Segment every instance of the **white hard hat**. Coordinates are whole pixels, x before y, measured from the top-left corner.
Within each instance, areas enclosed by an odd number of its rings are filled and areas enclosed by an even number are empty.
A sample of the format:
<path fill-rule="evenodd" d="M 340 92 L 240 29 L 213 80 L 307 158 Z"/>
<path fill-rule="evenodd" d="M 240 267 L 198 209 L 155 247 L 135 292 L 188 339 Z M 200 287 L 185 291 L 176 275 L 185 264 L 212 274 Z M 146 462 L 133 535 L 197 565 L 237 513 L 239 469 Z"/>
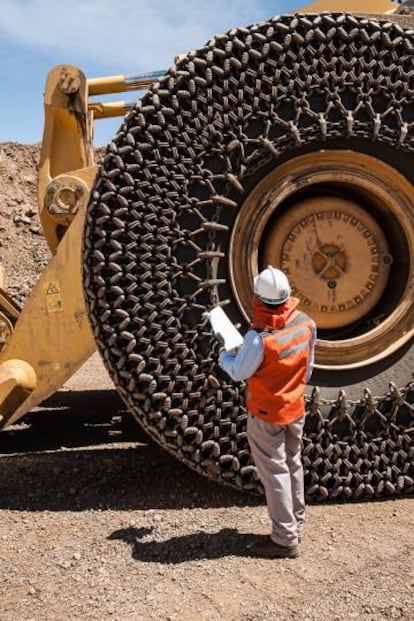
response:
<path fill-rule="evenodd" d="M 278 305 L 283 303 L 291 296 L 291 289 L 287 277 L 282 271 L 271 266 L 269 266 L 254 278 L 254 293 L 264 302 L 271 305 Z"/>

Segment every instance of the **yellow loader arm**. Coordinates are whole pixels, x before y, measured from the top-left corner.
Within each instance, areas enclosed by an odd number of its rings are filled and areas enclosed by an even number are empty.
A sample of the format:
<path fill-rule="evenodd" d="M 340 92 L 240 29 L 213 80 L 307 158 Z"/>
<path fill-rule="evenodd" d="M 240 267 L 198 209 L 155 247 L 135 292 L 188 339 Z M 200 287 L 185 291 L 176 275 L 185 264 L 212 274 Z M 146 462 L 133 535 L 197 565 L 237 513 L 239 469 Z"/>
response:
<path fill-rule="evenodd" d="M 106 103 L 91 103 L 88 98 L 94 95 L 147 88 L 160 73 L 134 77 L 117 76 L 87 80 L 79 69 L 65 64 L 53 68 L 48 75 L 44 97 L 45 115 L 44 131 L 39 168 L 38 193 L 39 214 L 48 245 L 54 254 L 30 295 L 20 315 L 10 299 L 0 290 L 0 308 L 15 319 L 14 331 L 9 321 L 6 342 L 0 354 L 0 427 L 14 422 L 59 388 L 86 361 L 96 348 L 86 312 L 82 283 L 81 250 L 85 211 L 96 173 L 92 137 L 94 119 L 122 115 L 132 105 L 124 102 Z"/>
<path fill-rule="evenodd" d="M 33 290 L 22 312 L 0 291 L 0 310 L 13 320 L 8 327 L 6 341 L 0 353 L 0 426 L 12 423 L 29 411 L 60 387 L 83 363 L 94 352 L 95 344 L 85 306 L 82 278 L 82 235 L 86 209 L 96 173 L 93 148 L 93 125 L 95 119 L 123 115 L 131 105 L 124 102 L 102 103 L 90 101 L 90 96 L 148 88 L 164 72 L 132 77 L 117 76 L 87 80 L 79 69 L 64 64 L 53 68 L 47 79 L 44 101 L 45 107 L 45 123 L 39 171 L 38 196 L 40 216 L 45 236 L 54 255 Z M 351 1 L 329 0 L 310 4 L 302 8 L 302 12 L 338 11 L 361 12 L 361 2 Z M 391 13 L 399 6 L 387 0 L 365 0 L 363 5 L 364 13 Z M 0 338 L 2 330 L 0 321 Z"/>

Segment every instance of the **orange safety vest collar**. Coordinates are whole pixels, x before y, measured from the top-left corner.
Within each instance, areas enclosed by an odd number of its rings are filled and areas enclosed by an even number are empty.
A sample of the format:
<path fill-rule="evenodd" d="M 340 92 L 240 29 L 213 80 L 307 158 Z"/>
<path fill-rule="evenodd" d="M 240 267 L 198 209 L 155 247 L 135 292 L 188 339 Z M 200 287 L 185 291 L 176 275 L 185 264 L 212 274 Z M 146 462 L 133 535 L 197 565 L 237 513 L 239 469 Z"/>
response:
<path fill-rule="evenodd" d="M 260 419 L 273 424 L 282 425 L 288 424 L 301 417 L 304 413 L 304 394 L 313 328 L 313 321 L 304 313 L 294 310 L 289 315 L 284 327 L 268 332 L 259 332 L 262 337 L 263 345 L 263 362 L 253 375 L 248 381 L 246 399 L 248 408 L 252 415 Z"/>

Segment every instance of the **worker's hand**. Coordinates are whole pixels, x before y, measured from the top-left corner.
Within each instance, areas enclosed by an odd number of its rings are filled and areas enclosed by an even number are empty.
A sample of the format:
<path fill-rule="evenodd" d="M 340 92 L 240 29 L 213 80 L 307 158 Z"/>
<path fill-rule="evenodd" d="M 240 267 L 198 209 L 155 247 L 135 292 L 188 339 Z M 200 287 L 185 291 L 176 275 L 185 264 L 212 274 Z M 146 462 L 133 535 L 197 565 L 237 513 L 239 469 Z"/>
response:
<path fill-rule="evenodd" d="M 236 347 L 229 350 L 229 353 L 235 356 L 237 356 L 240 350 L 240 347 Z"/>
<path fill-rule="evenodd" d="M 224 346 L 224 340 L 221 334 L 217 333 L 214 333 L 213 336 L 212 349 L 212 353 L 213 353 L 218 356 L 223 352 L 225 351 Z"/>

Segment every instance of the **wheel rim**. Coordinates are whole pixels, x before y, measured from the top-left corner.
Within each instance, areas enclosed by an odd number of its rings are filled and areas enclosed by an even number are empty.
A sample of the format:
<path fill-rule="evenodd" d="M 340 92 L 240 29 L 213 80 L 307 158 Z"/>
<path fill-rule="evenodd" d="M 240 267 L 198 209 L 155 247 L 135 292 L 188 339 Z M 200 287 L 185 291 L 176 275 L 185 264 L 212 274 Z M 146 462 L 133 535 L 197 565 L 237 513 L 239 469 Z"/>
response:
<path fill-rule="evenodd" d="M 317 367 L 328 369 L 357 368 L 381 360 L 402 347 L 413 336 L 413 267 L 410 258 L 414 254 L 413 215 L 412 210 L 413 186 L 395 169 L 372 156 L 351 151 L 328 150 L 296 157 L 272 171 L 254 188 L 241 207 L 233 231 L 230 247 L 230 271 L 232 287 L 241 312 L 248 320 L 251 305 L 253 277 L 268 264 L 281 267 L 288 274 L 294 295 L 299 298 L 300 307 L 314 318 L 322 335 L 318 340 L 316 351 Z M 399 291 L 394 300 L 387 302 L 388 293 L 391 289 Z"/>

